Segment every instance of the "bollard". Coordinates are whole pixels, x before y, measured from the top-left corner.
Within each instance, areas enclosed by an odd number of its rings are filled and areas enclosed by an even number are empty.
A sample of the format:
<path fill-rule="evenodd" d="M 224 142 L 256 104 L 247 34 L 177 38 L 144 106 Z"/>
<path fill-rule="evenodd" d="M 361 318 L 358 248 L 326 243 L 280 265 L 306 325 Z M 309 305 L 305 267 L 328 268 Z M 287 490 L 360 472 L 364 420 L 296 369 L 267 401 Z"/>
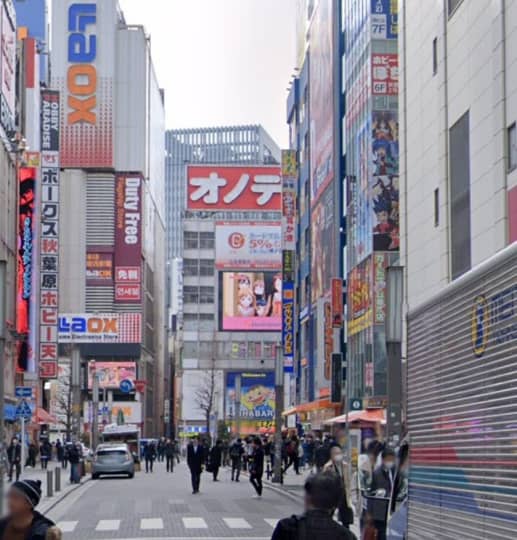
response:
<path fill-rule="evenodd" d="M 47 470 L 47 497 L 52 497 L 53 495 L 53 471 L 51 470 Z"/>
<path fill-rule="evenodd" d="M 55 491 L 57 494 L 60 490 L 61 492 L 61 468 L 59 467 L 57 467 L 54 469 L 55 473 Z"/>

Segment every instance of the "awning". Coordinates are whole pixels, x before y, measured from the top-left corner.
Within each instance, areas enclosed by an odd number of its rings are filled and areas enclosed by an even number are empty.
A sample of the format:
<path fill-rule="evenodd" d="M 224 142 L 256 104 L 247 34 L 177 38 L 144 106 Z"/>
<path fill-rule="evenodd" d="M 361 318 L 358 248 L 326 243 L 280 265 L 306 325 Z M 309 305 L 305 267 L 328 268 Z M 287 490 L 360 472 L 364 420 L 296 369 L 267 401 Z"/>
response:
<path fill-rule="evenodd" d="M 368 410 L 352 411 L 348 413 L 348 421 L 349 423 L 357 421 L 377 423 L 384 425 L 386 424 L 386 409 L 366 409 Z M 327 424 L 332 424 L 347 423 L 347 415 L 345 414 L 330 419 L 324 422 Z"/>
<path fill-rule="evenodd" d="M 34 418 L 34 422 L 41 425 L 46 424 L 54 424 L 58 423 L 58 421 L 55 417 L 51 415 L 44 409 L 40 407 L 36 407 L 36 412 Z"/>
<path fill-rule="evenodd" d="M 341 406 L 341 405 L 337 403 L 333 403 L 329 398 L 325 398 L 321 399 L 318 399 L 314 401 L 300 404 L 294 407 L 292 407 L 282 412 L 282 416 L 289 416 L 296 413 L 309 412 L 324 409 L 335 409 Z"/>

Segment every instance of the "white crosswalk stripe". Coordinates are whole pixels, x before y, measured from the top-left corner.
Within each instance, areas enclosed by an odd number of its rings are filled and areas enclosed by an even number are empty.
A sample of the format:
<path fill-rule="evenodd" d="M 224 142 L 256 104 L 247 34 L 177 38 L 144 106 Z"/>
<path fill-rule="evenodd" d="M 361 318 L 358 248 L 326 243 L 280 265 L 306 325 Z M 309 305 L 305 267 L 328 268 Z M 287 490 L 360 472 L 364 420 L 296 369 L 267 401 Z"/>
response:
<path fill-rule="evenodd" d="M 206 522 L 203 518 L 197 517 L 183 517 L 182 520 L 184 525 L 186 529 L 207 529 L 208 527 L 207 523 Z"/>
<path fill-rule="evenodd" d="M 100 520 L 97 525 L 96 527 L 96 531 L 118 531 L 120 527 L 121 522 L 122 521 L 114 519 L 116 520 Z"/>
<path fill-rule="evenodd" d="M 249 529 L 253 528 L 251 526 L 245 519 L 241 518 L 223 518 L 223 520 L 230 529 Z"/>
<path fill-rule="evenodd" d="M 63 532 L 74 532 L 75 528 L 77 527 L 78 521 L 62 521 L 57 524 L 58 528 Z"/>
<path fill-rule="evenodd" d="M 141 518 L 140 526 L 141 530 L 160 530 L 164 528 L 163 518 L 143 518 L 142 520 Z"/>
<path fill-rule="evenodd" d="M 264 521 L 269 524 L 272 528 L 275 528 L 279 520 L 280 519 L 271 519 L 265 518 Z"/>

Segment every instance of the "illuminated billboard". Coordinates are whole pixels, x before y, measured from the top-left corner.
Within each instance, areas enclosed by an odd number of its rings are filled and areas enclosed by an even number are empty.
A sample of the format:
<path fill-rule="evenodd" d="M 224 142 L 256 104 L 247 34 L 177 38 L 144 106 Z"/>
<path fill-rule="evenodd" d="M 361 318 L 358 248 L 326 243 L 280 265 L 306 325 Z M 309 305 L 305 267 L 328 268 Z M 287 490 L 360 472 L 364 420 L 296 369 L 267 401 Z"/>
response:
<path fill-rule="evenodd" d="M 282 327 L 282 277 L 279 272 L 267 271 L 260 272 L 220 272 L 220 329 L 224 331 L 280 331 Z"/>
<path fill-rule="evenodd" d="M 62 167 L 113 167 L 114 163 L 113 141 L 114 135 L 114 77 L 116 48 L 115 44 L 117 25 L 117 0 L 92 1 L 54 0 L 52 6 L 52 45 L 51 57 L 52 71 L 51 84 L 53 88 L 58 88 L 64 97 L 61 118 L 61 161 Z"/>
<path fill-rule="evenodd" d="M 141 329 L 142 319 L 140 313 L 122 313 L 96 314 L 59 314 L 59 326 L 58 330 L 60 343 L 141 343 Z"/>
<path fill-rule="evenodd" d="M 280 168 L 276 166 L 210 166 L 192 165 L 187 167 L 187 209 L 192 210 L 217 211 L 224 210 L 281 211 L 281 185 Z"/>
<path fill-rule="evenodd" d="M 221 269 L 281 269 L 281 222 L 231 222 L 217 221 L 216 226 L 215 238 L 216 246 L 216 268 Z"/>
<path fill-rule="evenodd" d="M 86 257 L 86 281 L 87 285 L 108 285 L 112 283 L 113 279 L 113 254 L 109 252 L 93 251 L 88 250 Z"/>
<path fill-rule="evenodd" d="M 91 389 L 93 385 L 93 376 L 96 375 L 99 381 L 99 388 L 102 389 L 118 389 L 122 380 L 130 380 L 133 384 L 137 377 L 137 372 L 136 363 L 131 361 L 121 362 L 118 361 L 114 362 L 90 362 L 88 366 L 88 388 Z"/>

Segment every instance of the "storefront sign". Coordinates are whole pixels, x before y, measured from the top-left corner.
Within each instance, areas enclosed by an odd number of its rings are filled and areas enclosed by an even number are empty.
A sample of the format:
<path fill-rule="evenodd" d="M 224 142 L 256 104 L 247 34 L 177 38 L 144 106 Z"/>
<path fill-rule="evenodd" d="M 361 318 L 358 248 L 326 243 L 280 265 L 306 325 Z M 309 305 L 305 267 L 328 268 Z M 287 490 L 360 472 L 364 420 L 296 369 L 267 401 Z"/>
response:
<path fill-rule="evenodd" d="M 283 282 L 282 307 L 282 339 L 284 362 L 284 372 L 293 372 L 294 352 L 294 283 L 290 282 Z"/>

